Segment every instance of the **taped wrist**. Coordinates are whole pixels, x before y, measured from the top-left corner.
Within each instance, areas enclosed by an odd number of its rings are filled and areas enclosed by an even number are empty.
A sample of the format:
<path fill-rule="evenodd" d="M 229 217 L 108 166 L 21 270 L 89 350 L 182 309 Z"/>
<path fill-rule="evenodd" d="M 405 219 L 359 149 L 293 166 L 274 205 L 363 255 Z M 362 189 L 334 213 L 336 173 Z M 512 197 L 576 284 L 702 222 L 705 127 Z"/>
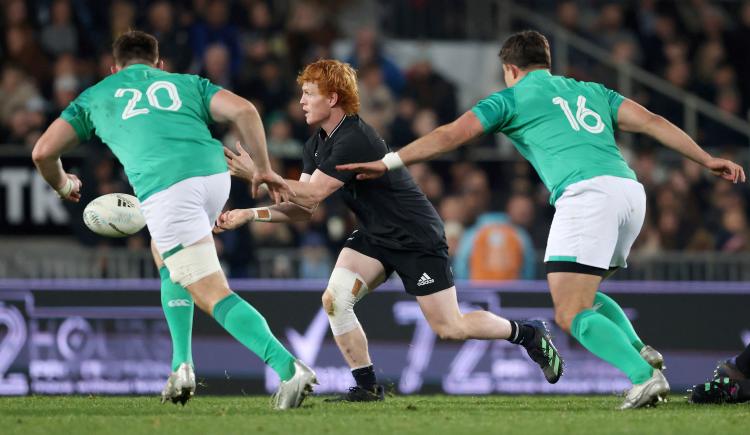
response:
<path fill-rule="evenodd" d="M 404 164 L 397 152 L 389 152 L 381 159 L 389 171 L 400 168 L 404 166 Z"/>
<path fill-rule="evenodd" d="M 66 181 L 62 188 L 56 190 L 57 193 L 60 198 L 67 198 L 71 193 L 75 187 L 75 182 L 66 175 Z"/>

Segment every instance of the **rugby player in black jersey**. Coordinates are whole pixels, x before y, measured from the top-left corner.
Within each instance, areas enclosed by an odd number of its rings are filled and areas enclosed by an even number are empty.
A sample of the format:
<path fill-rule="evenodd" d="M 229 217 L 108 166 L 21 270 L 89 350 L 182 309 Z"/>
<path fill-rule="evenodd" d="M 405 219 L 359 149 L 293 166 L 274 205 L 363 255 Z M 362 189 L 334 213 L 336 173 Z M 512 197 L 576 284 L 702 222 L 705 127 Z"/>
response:
<path fill-rule="evenodd" d="M 320 127 L 304 145 L 302 174 L 299 181 L 287 180 L 295 194 L 291 201 L 274 206 L 232 210 L 222 213 L 216 224 L 216 232 L 237 228 L 251 221 L 286 222 L 309 219 L 317 204 L 340 189 L 344 201 L 357 217 L 360 226 L 348 239 L 337 260 L 322 299 L 335 340 L 350 368 L 357 385 L 339 399 L 349 401 L 384 400 L 384 389 L 377 383 L 364 332 L 353 310 L 355 303 L 374 290 L 394 271 L 399 275 L 407 292 L 416 297 L 423 313 L 434 332 L 443 339 L 505 339 L 525 347 L 529 355 L 541 368 L 548 382 L 556 383 L 563 373 L 563 363 L 543 322 L 507 320 L 487 311 L 460 312 L 449 259 L 443 224 L 436 211 L 405 168 L 389 172 L 382 178 L 360 182 L 353 172 L 338 172 L 335 168 L 338 164 L 380 159 L 391 150 L 382 138 L 357 115 L 359 104 L 355 71 L 347 64 L 334 60 L 320 60 L 307 66 L 296 80 L 302 89 L 301 104 L 308 124 Z M 240 146 L 240 155 L 226 149 L 227 162 L 233 175 L 250 180 L 253 174 L 253 162 Z"/>

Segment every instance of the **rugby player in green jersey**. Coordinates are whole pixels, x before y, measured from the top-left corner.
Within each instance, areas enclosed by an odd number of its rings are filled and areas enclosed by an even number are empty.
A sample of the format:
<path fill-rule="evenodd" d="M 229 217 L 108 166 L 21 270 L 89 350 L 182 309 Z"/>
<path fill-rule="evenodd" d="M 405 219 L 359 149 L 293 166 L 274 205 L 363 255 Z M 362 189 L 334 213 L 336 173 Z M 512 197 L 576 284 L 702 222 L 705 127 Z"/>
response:
<path fill-rule="evenodd" d="M 537 31 L 524 31 L 508 37 L 500 52 L 507 89 L 490 95 L 453 122 L 442 126 L 398 151 L 387 154 L 382 160 L 336 166 L 339 171 L 357 171 L 359 179 L 377 178 L 389 170 L 429 159 L 455 148 L 483 134 L 505 133 L 519 151 L 534 167 L 551 194 L 550 201 L 556 210 L 549 233 L 545 256 L 548 282 L 554 305 L 556 324 L 572 335 L 587 349 L 624 372 L 633 384 L 622 405 L 622 409 L 643 407 L 664 399 L 670 388 L 662 372 L 663 358 L 656 350 L 643 344 L 619 305 L 609 297 L 598 291 L 601 281 L 619 267 L 626 267 L 626 259 L 644 221 L 646 201 L 644 189 L 621 155 L 615 140 L 615 129 L 648 135 L 708 169 L 715 175 L 735 183 L 746 181 L 743 169 L 731 161 L 712 157 L 679 128 L 633 101 L 597 83 L 583 82 L 550 74 L 551 60 L 548 40 Z"/>
<path fill-rule="evenodd" d="M 185 402 L 194 394 L 195 386 L 191 350 L 191 338 L 194 303 L 209 314 L 236 339 L 274 369 L 282 381 L 274 399 L 274 408 L 281 409 L 298 407 L 315 382 L 315 374 L 288 351 L 271 332 L 264 317 L 231 290 L 220 266 L 211 230 L 229 195 L 230 179 L 221 142 L 212 138 L 207 125 L 213 122 L 229 122 L 235 126 L 257 166 L 252 183 L 253 195 L 263 182 L 277 203 L 292 194 L 287 184 L 270 167 L 262 123 L 256 108 L 246 100 L 195 75 L 175 74 L 162 71 L 156 38 L 143 32 L 131 31 L 119 37 L 113 45 L 115 64 L 111 75 L 80 94 L 46 130 L 34 147 L 32 158 L 43 177 L 64 200 L 80 201 L 81 182 L 75 175 L 64 172 L 60 155 L 95 134 L 110 148 L 122 164 L 141 206 L 152 240 L 152 251 L 161 276 L 162 304 L 173 341 L 172 373 L 162 394 L 162 401 Z"/>

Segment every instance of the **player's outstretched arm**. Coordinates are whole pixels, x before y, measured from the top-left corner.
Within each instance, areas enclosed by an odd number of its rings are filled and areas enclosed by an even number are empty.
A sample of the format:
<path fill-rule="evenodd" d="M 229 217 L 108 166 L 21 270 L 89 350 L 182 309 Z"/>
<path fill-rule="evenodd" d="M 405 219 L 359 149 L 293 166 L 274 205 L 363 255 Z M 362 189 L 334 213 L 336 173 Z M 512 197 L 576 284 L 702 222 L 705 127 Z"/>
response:
<path fill-rule="evenodd" d="M 641 105 L 629 99 L 625 99 L 618 110 L 618 128 L 626 132 L 643 133 L 655 139 L 659 142 L 707 168 L 715 175 L 734 183 L 747 181 L 742 167 L 729 160 L 713 157 L 699 146 L 689 135 L 666 119 L 649 111 Z"/>
<path fill-rule="evenodd" d="M 265 183 L 272 197 L 277 204 L 288 199 L 293 193 L 281 177 L 272 170 L 268 156 L 264 129 L 262 121 L 258 112 L 254 105 L 247 100 L 238 96 L 228 90 L 221 90 L 212 97 L 210 104 L 211 117 L 218 122 L 230 122 L 236 127 L 240 135 L 241 143 L 248 148 L 249 154 L 255 162 L 256 170 L 251 180 L 252 192 L 253 197 L 256 197 L 259 186 Z"/>
<path fill-rule="evenodd" d="M 80 191 L 82 184 L 76 175 L 67 173 L 64 170 L 59 156 L 79 143 L 78 137 L 72 126 L 65 120 L 57 118 L 37 141 L 32 152 L 32 159 L 37 169 L 45 180 L 58 194 L 62 199 L 74 202 L 80 201 Z"/>
<path fill-rule="evenodd" d="M 326 174 L 320 170 L 316 170 L 312 175 L 308 174 L 303 174 L 299 181 L 291 180 L 285 180 L 295 194 L 288 199 L 293 203 L 297 204 L 305 209 L 314 210 L 319 203 L 343 186 L 343 182 Z M 242 147 L 238 143 L 236 152 L 224 147 L 225 158 L 231 175 L 249 181 L 253 179 L 256 168 L 253 160 Z"/>
<path fill-rule="evenodd" d="M 317 168 L 308 181 L 299 181 L 287 180 L 292 190 L 295 192 L 295 196 L 291 197 L 290 201 L 305 208 L 314 210 L 318 204 L 343 186 L 344 182 L 330 176 Z"/>
<path fill-rule="evenodd" d="M 226 211 L 221 214 L 214 225 L 213 232 L 217 234 L 243 226 L 251 222 L 256 222 L 287 223 L 292 222 L 309 220 L 312 216 L 313 210 L 306 209 L 296 204 L 287 202 L 277 205 L 246 209 L 235 209 Z"/>
<path fill-rule="evenodd" d="M 357 179 L 373 179 L 382 176 L 386 171 L 419 162 L 430 160 L 441 154 L 451 151 L 471 140 L 483 134 L 484 130 L 477 116 L 472 111 L 468 111 L 452 122 L 441 126 L 424 136 L 412 142 L 395 153 L 389 153 L 381 160 L 363 163 L 354 163 L 335 166 L 338 171 L 353 171 L 358 172 Z"/>

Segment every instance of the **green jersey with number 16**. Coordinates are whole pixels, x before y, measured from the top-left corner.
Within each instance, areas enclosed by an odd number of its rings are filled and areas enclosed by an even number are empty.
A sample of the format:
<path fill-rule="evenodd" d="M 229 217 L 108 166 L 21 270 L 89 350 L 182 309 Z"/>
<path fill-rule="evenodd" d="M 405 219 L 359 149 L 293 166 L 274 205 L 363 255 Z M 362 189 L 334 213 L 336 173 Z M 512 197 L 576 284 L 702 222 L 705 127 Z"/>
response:
<path fill-rule="evenodd" d="M 95 133 L 110 148 L 122 164 L 137 197 L 142 201 L 151 195 L 187 178 L 211 175 L 227 171 L 221 143 L 212 137 L 207 126 L 212 122 L 209 108 L 211 99 L 221 88 L 198 76 L 170 73 L 142 64 L 134 64 L 123 69 L 84 91 L 62 113 L 60 117 L 70 123 L 81 141 L 86 141 Z"/>
<path fill-rule="evenodd" d="M 505 133 L 519 151 L 534 167 L 551 194 L 550 201 L 553 205 L 568 185 L 598 176 L 607 175 L 636 179 L 635 173 L 628 167 L 615 142 L 614 133 L 617 121 L 617 112 L 625 97 L 597 83 L 581 82 L 569 78 L 551 75 L 548 70 L 535 70 L 530 72 L 514 86 L 493 94 L 477 103 L 472 110 L 480 121 L 486 133 Z"/>

